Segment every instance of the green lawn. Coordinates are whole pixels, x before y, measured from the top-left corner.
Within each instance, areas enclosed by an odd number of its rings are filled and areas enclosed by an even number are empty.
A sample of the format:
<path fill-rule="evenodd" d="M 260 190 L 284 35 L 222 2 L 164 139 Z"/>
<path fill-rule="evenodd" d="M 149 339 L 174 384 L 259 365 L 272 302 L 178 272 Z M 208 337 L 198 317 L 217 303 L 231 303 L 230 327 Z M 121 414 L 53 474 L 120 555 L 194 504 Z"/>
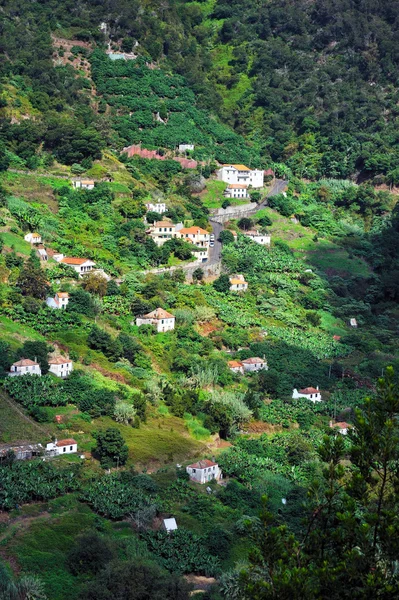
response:
<path fill-rule="evenodd" d="M 0 390 L 0 443 L 6 443 L 21 442 L 25 441 L 30 442 L 43 442 L 46 436 L 45 432 L 46 430 L 45 426 L 36 425 L 25 419 L 16 411 L 12 402 L 11 406 L 6 400 L 6 396 L 4 392 Z"/>
<path fill-rule="evenodd" d="M 30 252 L 31 252 L 32 248 L 31 244 L 25 241 L 22 236 L 17 235 L 9 232 L 0 232 L 0 235 L 3 241 L 5 246 L 10 247 L 14 246 L 16 252 L 29 256 Z"/>
<path fill-rule="evenodd" d="M 7 317 L 3 316 L 0 316 L 0 339 L 9 343 L 14 350 L 23 344 L 25 340 L 36 340 L 43 341 L 45 338 L 39 333 L 28 326 L 18 322 L 13 321 Z"/>
<path fill-rule="evenodd" d="M 204 204 L 207 208 L 220 208 L 222 204 L 225 199 L 223 193 L 226 187 L 226 183 L 222 181 L 218 180 L 208 180 L 206 186 L 206 190 L 201 193 L 201 199 Z M 232 205 L 238 205 L 245 204 L 248 202 L 246 199 L 232 198 L 231 197 L 230 201 Z"/>

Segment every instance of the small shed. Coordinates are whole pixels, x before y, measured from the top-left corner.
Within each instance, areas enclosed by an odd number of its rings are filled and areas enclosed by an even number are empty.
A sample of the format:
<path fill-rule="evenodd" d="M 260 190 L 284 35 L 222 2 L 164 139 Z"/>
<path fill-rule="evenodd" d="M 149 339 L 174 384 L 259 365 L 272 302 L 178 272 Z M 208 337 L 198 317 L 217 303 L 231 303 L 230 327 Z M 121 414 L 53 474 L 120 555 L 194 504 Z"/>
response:
<path fill-rule="evenodd" d="M 178 529 L 178 527 L 175 518 L 165 518 L 167 519 L 163 519 L 163 526 L 165 530 L 169 533 L 173 531 Z"/>
<path fill-rule="evenodd" d="M 349 322 L 350 326 L 354 328 L 357 328 L 358 326 L 357 322 L 355 318 L 351 318 Z"/>

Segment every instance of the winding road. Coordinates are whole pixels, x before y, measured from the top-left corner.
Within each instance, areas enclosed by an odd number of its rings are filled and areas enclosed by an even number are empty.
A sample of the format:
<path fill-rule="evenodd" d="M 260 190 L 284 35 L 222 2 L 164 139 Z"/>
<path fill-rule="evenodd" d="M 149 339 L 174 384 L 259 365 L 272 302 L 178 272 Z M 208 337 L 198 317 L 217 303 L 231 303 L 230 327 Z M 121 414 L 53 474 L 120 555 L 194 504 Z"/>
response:
<path fill-rule="evenodd" d="M 219 238 L 220 234 L 224 227 L 222 223 L 218 222 L 214 217 L 209 219 L 212 226 L 212 230 L 215 237 L 214 246 L 209 248 L 209 259 L 203 264 L 207 266 L 218 263 L 221 259 L 222 244 L 220 243 Z M 257 207 L 246 210 L 242 210 L 240 213 L 240 217 L 248 217 L 253 215 L 263 208 L 267 206 L 268 202 L 268 198 L 280 194 L 288 186 L 288 182 L 284 180 L 276 179 L 271 188 L 262 201 Z"/>

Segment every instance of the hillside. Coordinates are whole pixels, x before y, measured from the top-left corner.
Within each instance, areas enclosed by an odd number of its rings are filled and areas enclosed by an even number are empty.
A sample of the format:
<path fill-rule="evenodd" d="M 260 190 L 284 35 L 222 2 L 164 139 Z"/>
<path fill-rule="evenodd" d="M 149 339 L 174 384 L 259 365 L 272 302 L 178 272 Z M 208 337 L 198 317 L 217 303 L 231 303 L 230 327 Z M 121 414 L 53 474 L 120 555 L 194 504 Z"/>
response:
<path fill-rule="evenodd" d="M 399 409 L 399 264 L 396 150 L 396 15 L 393 3 L 260 1 L 154 2 L 24 1 L 18 5 L 6 0 L 1 5 L 0 126 L 0 600 L 188 600 L 193 594 L 204 600 L 297 600 L 393 598 L 399 583 L 397 570 Z M 35 452 L 23 461 L 20 447 Z M 172 518 L 178 529 L 168 530 Z"/>

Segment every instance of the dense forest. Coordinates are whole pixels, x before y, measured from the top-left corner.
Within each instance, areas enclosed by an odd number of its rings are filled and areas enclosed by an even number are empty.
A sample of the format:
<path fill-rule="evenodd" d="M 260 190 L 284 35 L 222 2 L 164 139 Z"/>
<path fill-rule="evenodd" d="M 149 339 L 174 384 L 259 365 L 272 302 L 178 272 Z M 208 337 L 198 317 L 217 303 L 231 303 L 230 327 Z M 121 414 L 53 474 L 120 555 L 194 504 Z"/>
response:
<path fill-rule="evenodd" d="M 204 600 L 255 600 L 394 599 L 398 596 L 399 460 L 399 210 L 398 199 L 399 3 L 379 0 L 257 0 L 66 0 L 0 1 L 0 600 L 187 600 L 193 595 Z M 229 197 L 220 169 L 224 163 L 262 171 L 263 185 Z M 224 475 L 198 484 L 190 471 L 203 458 Z M 174 325 L 166 331 L 151 314 L 161 308 Z M 41 373 L 10 377 L 15 368 L 33 364 Z M 193 235 L 203 236 L 207 258 L 201 264 Z M 61 457 L 45 447 L 59 442 L 72 450 Z M 160 242 L 154 232 L 157 228 L 176 232 Z M 56 370 L 64 362 L 74 366 L 66 375 Z"/>

